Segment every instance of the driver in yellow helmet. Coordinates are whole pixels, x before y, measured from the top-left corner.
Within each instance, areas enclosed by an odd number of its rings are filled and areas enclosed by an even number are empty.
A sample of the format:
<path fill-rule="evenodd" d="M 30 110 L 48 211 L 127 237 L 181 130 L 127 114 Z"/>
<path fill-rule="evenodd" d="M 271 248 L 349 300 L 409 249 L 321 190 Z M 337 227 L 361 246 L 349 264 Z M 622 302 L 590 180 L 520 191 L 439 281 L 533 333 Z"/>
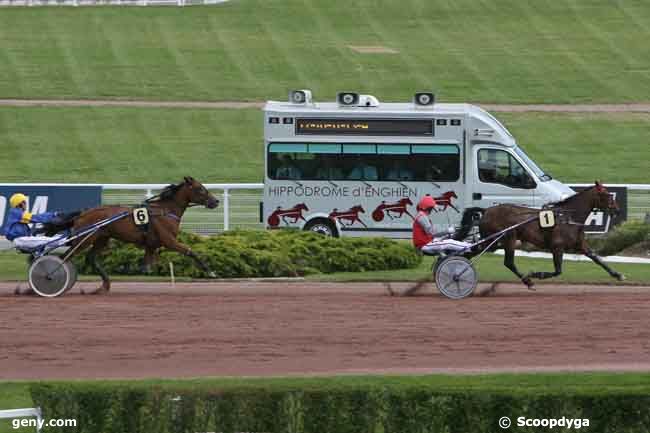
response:
<path fill-rule="evenodd" d="M 27 197 L 21 193 L 15 193 L 10 198 L 10 204 L 11 208 L 8 214 L 4 228 L 4 234 L 9 241 L 13 241 L 15 247 L 22 250 L 32 250 L 36 249 L 40 246 L 57 238 L 57 236 L 53 237 L 43 236 L 34 236 L 31 228 L 29 224 L 34 223 L 50 223 L 56 221 L 60 214 L 56 212 L 47 212 L 36 214 L 27 211 Z"/>

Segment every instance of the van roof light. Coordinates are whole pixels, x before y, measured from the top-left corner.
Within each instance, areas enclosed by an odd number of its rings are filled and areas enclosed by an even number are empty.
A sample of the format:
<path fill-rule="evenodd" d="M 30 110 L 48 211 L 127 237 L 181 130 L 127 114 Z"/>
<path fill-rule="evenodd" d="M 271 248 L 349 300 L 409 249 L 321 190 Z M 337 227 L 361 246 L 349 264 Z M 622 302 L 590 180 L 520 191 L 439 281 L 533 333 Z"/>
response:
<path fill-rule="evenodd" d="M 429 108 L 433 106 L 435 102 L 435 95 L 431 92 L 418 92 L 414 94 L 413 102 L 416 106 L 425 107 L 429 107 Z"/>
<path fill-rule="evenodd" d="M 358 106 L 363 107 L 377 107 L 379 106 L 379 102 L 377 98 L 375 96 L 371 95 L 360 95 L 359 100 Z"/>
<path fill-rule="evenodd" d="M 312 104 L 312 94 L 310 90 L 304 89 L 299 90 L 293 90 L 289 92 L 289 102 L 295 104 Z"/>

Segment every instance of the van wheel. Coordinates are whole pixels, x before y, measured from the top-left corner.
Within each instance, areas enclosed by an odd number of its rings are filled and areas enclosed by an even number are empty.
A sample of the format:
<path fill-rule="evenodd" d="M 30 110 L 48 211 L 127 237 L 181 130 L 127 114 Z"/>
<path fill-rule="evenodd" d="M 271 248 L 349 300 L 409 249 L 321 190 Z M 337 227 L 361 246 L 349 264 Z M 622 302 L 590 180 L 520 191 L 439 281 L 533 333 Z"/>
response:
<path fill-rule="evenodd" d="M 331 237 L 338 237 L 339 234 L 334 224 L 330 221 L 322 218 L 318 218 L 310 221 L 304 226 L 303 230 L 310 231 Z"/>

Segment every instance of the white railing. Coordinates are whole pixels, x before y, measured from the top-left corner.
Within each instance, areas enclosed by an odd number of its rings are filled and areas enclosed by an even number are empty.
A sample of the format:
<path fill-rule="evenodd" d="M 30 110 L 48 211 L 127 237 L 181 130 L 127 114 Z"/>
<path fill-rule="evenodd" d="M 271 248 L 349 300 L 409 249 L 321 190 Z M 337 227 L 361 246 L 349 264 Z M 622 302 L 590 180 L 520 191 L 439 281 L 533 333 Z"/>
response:
<path fill-rule="evenodd" d="M 0 410 L 0 419 L 14 419 L 18 418 L 31 417 L 36 418 L 36 431 L 39 432 L 41 431 L 40 427 L 43 423 L 42 418 L 41 408 L 24 408 L 22 409 Z"/>
<path fill-rule="evenodd" d="M 251 228 L 260 229 L 264 227 L 260 220 L 260 203 L 263 198 L 262 192 L 263 188 L 263 183 L 210 183 L 204 185 L 219 198 L 220 204 L 216 211 L 197 207 L 190 208 L 184 216 L 182 225 L 185 230 L 203 234 L 212 234 L 237 228 Z M 40 183 L 3 183 L 4 186 L 97 186 L 103 188 L 102 199 L 102 204 L 113 204 L 136 205 L 163 189 L 168 184 L 62 184 Z M 650 184 L 607 184 L 609 187 L 628 187 L 628 219 L 644 219 L 647 213 L 650 213 Z M 573 186 L 590 186 L 594 183 L 586 184 L 569 184 Z"/>
<path fill-rule="evenodd" d="M 220 202 L 216 211 L 198 207 L 189 208 L 184 216 L 182 224 L 184 229 L 201 234 L 211 234 L 236 228 L 262 228 L 259 218 L 259 208 L 262 196 L 263 183 L 205 183 L 205 187 L 217 196 Z M 110 204 L 137 205 L 147 198 L 151 197 L 167 186 L 169 184 L 96 184 L 42 183 L 2 183 L 1 186 L 29 187 L 80 186 L 102 187 L 102 204 Z"/>
<path fill-rule="evenodd" d="M 626 188 L 629 190 L 635 190 L 650 191 L 650 184 L 605 184 L 606 187 L 617 187 Z M 594 183 L 588 183 L 580 184 L 568 183 L 567 185 L 575 186 L 580 187 L 588 187 L 594 185 Z"/>
<path fill-rule="evenodd" d="M 628 192 L 627 207 L 627 220 L 633 219 L 640 220 L 645 219 L 648 214 L 650 214 L 650 184 L 612 184 L 606 183 L 605 187 L 616 187 L 627 188 Z M 593 183 L 588 183 L 584 184 L 569 184 L 570 186 L 585 187 L 593 186 Z"/>
<path fill-rule="evenodd" d="M 228 184 L 206 183 L 205 187 L 216 195 L 220 202 L 219 206 L 216 211 L 197 207 L 188 209 L 183 219 L 183 228 L 193 232 L 205 234 L 212 234 L 222 231 L 228 231 L 234 226 L 244 228 L 261 228 L 262 226 L 259 220 L 259 204 L 262 199 L 262 192 L 264 185 L 260 183 L 232 183 Z M 131 205 L 136 204 L 162 190 L 167 184 L 102 184 L 103 191 L 101 200 L 105 204 L 126 204 Z"/>
<path fill-rule="evenodd" d="M 246 183 L 236 184 L 203 184 L 209 190 L 222 190 L 220 204 L 223 214 L 223 230 L 226 231 L 230 229 L 230 202 L 231 196 L 230 191 L 253 190 L 263 190 L 264 184 L 260 183 Z M 113 190 L 132 191 L 145 191 L 144 197 L 148 198 L 153 196 L 155 191 L 159 191 L 169 185 L 167 184 L 103 184 L 98 186 L 102 187 L 104 192 Z M 83 184 L 80 186 L 96 186 L 91 184 Z"/>
<path fill-rule="evenodd" d="M 175 6 L 204 5 L 211 5 L 223 3 L 230 0 L 0 0 L 0 7 L 7 6 L 26 6 L 30 7 L 35 6 L 103 6 L 109 5 L 114 6 L 131 6 L 168 5 Z"/>

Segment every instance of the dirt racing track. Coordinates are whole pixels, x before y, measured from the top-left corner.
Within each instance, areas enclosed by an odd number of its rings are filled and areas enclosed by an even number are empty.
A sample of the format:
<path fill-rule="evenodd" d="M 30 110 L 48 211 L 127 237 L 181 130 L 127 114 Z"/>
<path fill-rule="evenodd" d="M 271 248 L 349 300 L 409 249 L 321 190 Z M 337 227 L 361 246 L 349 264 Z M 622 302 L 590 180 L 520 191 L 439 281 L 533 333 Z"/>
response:
<path fill-rule="evenodd" d="M 110 296 L 79 295 L 75 292 L 56 299 L 12 296 L 16 283 L 0 283 L 0 379 L 153 377 L 306 375 L 325 374 L 580 370 L 650 370 L 650 287 L 584 286 L 565 287 L 542 285 L 533 293 L 517 285 L 499 285 L 494 293 L 453 301 L 442 297 L 429 288 L 412 297 L 390 296 L 382 283 L 323 283 L 298 281 L 294 282 L 226 282 L 177 284 L 173 289 L 169 283 L 116 283 Z M 410 284 L 392 283 L 393 290 L 405 290 Z M 93 287 L 88 283 L 79 283 L 74 289 Z"/>

